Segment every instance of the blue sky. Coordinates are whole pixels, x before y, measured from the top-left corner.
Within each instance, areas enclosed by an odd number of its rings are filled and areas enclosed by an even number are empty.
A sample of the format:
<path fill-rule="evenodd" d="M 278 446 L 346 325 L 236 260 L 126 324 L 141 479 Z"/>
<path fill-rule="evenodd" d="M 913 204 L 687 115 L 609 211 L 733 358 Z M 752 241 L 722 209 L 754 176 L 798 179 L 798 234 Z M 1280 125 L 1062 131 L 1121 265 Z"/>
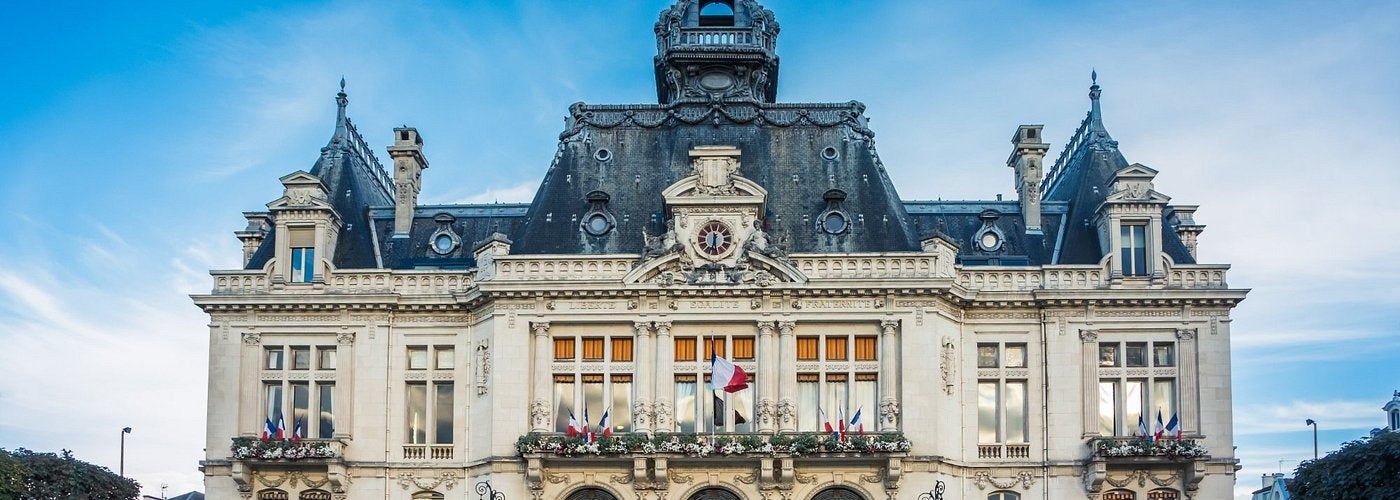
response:
<path fill-rule="evenodd" d="M 280 194 L 277 177 L 310 166 L 332 131 L 337 80 L 347 77 L 351 116 L 372 145 L 387 146 L 393 125 L 418 126 L 430 161 L 421 200 L 427 203 L 522 201 L 531 196 L 550 160 L 569 103 L 653 102 L 651 23 L 668 1 L 643 2 L 213 3 L 19 3 L 0 22 L 0 148 L 0 235 L 0 448 L 73 449 L 80 457 L 116 469 L 119 428 L 130 425 L 126 469 L 153 495 L 167 482 L 172 494 L 202 488 L 195 463 L 202 457 L 207 321 L 185 295 L 209 290 L 208 269 L 237 266 L 242 211 L 257 209 Z M 1234 396 L 1241 493 L 1257 488 L 1259 474 L 1289 468 L 1312 453 L 1306 417 L 1320 421 L 1323 452 L 1384 423 L 1380 407 L 1400 385 L 1400 195 L 1400 139 L 1400 29 L 1400 4 L 1392 2 L 1275 2 L 1266 8 L 1215 2 L 861 2 L 766 0 L 782 25 L 779 99 L 791 102 L 862 100 L 867 106 L 882 158 L 904 199 L 985 199 L 1013 192 L 1007 139 L 1019 123 L 1041 123 L 1057 151 L 1083 116 L 1090 68 L 1099 71 L 1106 123 L 1129 160 L 1160 169 L 1156 187 L 1179 203 L 1201 205 L 1201 261 L 1231 263 L 1230 285 L 1254 289 L 1234 315 Z"/>

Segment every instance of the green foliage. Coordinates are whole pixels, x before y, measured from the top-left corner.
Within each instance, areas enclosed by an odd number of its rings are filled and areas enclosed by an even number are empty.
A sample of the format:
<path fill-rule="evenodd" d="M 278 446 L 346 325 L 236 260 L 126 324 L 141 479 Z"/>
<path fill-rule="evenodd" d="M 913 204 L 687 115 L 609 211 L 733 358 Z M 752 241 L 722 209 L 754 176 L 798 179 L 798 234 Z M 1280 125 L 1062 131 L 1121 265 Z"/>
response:
<path fill-rule="evenodd" d="M 78 460 L 67 450 L 63 450 L 61 455 L 52 453 L 41 453 L 19 448 L 12 452 L 0 448 L 0 499 L 53 500 L 79 498 L 91 500 L 130 500 L 139 497 L 139 485 L 133 480 L 113 474 L 109 469 Z"/>
<path fill-rule="evenodd" d="M 1289 487 L 1290 492 L 1296 500 L 1319 500 L 1371 498 L 1400 498 L 1400 432 L 1384 432 L 1369 438 L 1364 438 L 1346 443 L 1339 449 L 1317 460 L 1305 461 L 1297 468 L 1295 479 Z"/>

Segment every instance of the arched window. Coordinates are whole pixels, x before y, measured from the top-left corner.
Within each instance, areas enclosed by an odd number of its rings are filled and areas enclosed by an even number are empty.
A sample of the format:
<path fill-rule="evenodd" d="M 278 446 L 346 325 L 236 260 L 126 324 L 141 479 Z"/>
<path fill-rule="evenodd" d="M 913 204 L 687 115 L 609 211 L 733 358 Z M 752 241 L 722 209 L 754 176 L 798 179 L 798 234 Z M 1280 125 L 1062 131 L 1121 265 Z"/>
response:
<path fill-rule="evenodd" d="M 692 495 L 689 500 L 742 500 L 737 495 L 725 489 L 713 488 L 707 488 L 699 491 Z"/>
<path fill-rule="evenodd" d="M 1175 490 L 1163 488 L 1165 489 L 1160 489 L 1154 490 L 1148 493 L 1147 498 L 1150 500 L 1178 500 L 1180 497 L 1179 493 Z"/>
<path fill-rule="evenodd" d="M 331 500 L 332 496 L 330 492 L 318 489 L 312 489 L 300 493 L 297 500 Z"/>
<path fill-rule="evenodd" d="M 413 500 L 443 500 L 444 496 L 443 494 L 431 491 L 420 491 L 422 492 L 415 493 L 412 497 Z"/>
<path fill-rule="evenodd" d="M 812 500 L 864 500 L 862 496 L 851 490 L 844 488 L 830 488 L 820 492 L 814 496 Z"/>
<path fill-rule="evenodd" d="M 289 500 L 288 492 L 278 489 L 266 489 L 259 492 L 257 496 L 257 500 Z"/>
<path fill-rule="evenodd" d="M 1010 491 L 997 491 L 990 494 L 989 493 L 988 500 L 1020 500 L 1020 496 L 1018 493 Z"/>
<path fill-rule="evenodd" d="M 604 490 L 596 488 L 585 488 L 574 492 L 569 495 L 565 500 L 618 500 L 615 496 Z"/>
<path fill-rule="evenodd" d="M 1114 490 L 1106 492 L 1101 496 L 1101 500 L 1136 500 L 1136 495 L 1134 492 L 1126 490 Z"/>
<path fill-rule="evenodd" d="M 702 2 L 700 8 L 700 17 L 699 22 L 700 26 L 731 27 L 735 25 L 735 12 L 732 0 L 713 0 L 706 2 Z"/>

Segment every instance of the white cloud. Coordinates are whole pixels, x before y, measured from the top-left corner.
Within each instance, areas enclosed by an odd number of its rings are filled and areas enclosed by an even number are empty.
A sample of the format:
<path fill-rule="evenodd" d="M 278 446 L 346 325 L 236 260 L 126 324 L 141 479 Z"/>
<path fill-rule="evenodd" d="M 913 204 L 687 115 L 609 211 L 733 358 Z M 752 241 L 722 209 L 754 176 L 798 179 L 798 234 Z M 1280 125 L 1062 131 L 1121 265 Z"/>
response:
<path fill-rule="evenodd" d="M 528 181 L 517 184 L 503 187 L 491 187 L 456 199 L 453 203 L 477 204 L 488 203 L 518 203 L 531 201 L 539 187 L 539 183 L 535 181 Z"/>
<path fill-rule="evenodd" d="M 1304 431 L 1306 419 L 1313 419 L 1320 430 L 1369 430 L 1383 421 L 1379 403 L 1375 401 L 1292 401 L 1285 403 L 1261 403 L 1240 405 L 1234 413 L 1235 421 L 1235 433 L 1239 435 Z"/>

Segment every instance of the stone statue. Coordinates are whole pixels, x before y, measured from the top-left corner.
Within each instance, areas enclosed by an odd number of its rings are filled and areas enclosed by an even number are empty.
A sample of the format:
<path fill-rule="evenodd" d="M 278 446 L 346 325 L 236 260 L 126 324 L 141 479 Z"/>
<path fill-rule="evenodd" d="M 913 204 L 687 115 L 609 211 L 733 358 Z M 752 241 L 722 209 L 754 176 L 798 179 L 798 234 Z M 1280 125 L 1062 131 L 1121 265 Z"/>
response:
<path fill-rule="evenodd" d="M 774 259 L 785 260 L 786 256 L 784 250 L 778 245 L 771 241 L 769 236 L 763 229 L 763 222 L 761 218 L 754 221 L 754 231 L 744 243 L 742 248 L 744 253 L 743 257 L 747 257 L 750 252 L 760 254 Z"/>
<path fill-rule="evenodd" d="M 667 229 L 665 233 L 655 236 L 648 234 L 644 227 L 642 230 L 642 235 L 644 243 L 644 247 L 637 264 L 659 257 L 681 251 L 683 247 L 679 242 L 675 229 L 675 222 L 673 218 L 666 221 Z"/>

